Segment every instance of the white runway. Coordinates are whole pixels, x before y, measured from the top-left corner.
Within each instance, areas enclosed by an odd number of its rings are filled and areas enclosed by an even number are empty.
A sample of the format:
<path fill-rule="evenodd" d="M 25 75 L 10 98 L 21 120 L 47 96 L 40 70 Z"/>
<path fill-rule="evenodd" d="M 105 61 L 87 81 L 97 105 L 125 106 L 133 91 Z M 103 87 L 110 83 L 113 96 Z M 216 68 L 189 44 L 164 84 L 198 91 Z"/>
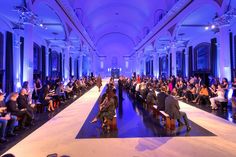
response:
<path fill-rule="evenodd" d="M 100 95 L 96 86 L 88 92 L 45 124 L 8 151 L 7 153 L 12 153 L 19 157 L 45 157 L 49 154 L 57 153 L 58 156 L 67 155 L 71 157 L 236 157 L 236 125 L 230 122 L 194 107 L 188 105 L 184 103 L 180 102 L 181 110 L 187 112 L 189 119 L 217 135 L 218 136 L 202 137 L 177 137 L 133 138 L 125 138 L 121 139 L 117 138 L 97 139 L 77 139 L 75 138 L 91 110 Z"/>

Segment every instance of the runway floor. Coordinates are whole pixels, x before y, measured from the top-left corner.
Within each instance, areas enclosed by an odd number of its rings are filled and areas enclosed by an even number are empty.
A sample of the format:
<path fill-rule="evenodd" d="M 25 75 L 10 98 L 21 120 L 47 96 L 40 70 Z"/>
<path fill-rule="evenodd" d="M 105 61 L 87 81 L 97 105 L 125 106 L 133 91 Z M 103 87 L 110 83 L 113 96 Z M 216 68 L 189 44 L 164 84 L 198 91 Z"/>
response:
<path fill-rule="evenodd" d="M 167 156 L 177 157 L 178 156 L 185 157 L 189 156 L 194 157 L 210 157 L 208 156 L 220 157 L 224 156 L 231 157 L 236 157 L 236 125 L 233 123 L 180 101 L 181 110 L 186 112 L 191 122 L 192 130 L 188 133 L 185 127 L 178 128 L 173 132 L 168 132 L 136 102 L 124 92 L 123 95 L 124 99 L 117 109 L 117 119 L 118 131 L 109 133 L 103 132 L 100 128 L 99 123 L 93 124 L 89 123 L 96 114 L 97 110 L 97 101 L 101 93 L 95 86 L 89 91 L 58 114 L 6 152 L 15 154 L 18 157 L 45 157 L 51 154 L 61 156 L 66 155 L 72 157 L 90 157 L 97 156 L 108 157 L 112 156 L 133 157 L 137 157 L 146 156 L 150 157 Z M 103 85 L 107 82 L 105 81 Z"/>

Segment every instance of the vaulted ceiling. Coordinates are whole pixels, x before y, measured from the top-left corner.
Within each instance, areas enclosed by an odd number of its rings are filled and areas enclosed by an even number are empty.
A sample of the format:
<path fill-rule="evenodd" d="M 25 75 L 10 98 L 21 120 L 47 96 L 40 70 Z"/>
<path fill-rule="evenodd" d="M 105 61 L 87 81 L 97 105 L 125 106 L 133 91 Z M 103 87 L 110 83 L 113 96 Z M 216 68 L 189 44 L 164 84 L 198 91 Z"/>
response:
<path fill-rule="evenodd" d="M 133 51 L 133 49 L 138 42 L 154 27 L 155 23 L 155 17 L 158 11 L 167 12 L 174 4 L 175 0 L 111 0 L 91 0 L 87 1 L 81 0 L 68 0 L 73 8 L 77 16 L 80 20 L 94 42 L 99 54 L 106 55 L 110 53 L 114 53 L 118 52 L 122 55 L 130 55 Z"/>

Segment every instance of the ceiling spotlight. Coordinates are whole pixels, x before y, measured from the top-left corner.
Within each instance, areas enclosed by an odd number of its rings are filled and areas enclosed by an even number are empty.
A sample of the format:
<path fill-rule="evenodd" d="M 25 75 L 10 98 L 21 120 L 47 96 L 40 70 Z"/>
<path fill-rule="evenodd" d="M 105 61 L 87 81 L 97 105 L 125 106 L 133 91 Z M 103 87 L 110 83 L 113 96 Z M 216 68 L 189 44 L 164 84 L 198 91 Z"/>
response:
<path fill-rule="evenodd" d="M 209 27 L 207 26 L 206 25 L 205 30 L 209 30 Z"/>
<path fill-rule="evenodd" d="M 215 24 L 211 25 L 211 29 L 215 29 L 215 25 L 213 25 Z"/>

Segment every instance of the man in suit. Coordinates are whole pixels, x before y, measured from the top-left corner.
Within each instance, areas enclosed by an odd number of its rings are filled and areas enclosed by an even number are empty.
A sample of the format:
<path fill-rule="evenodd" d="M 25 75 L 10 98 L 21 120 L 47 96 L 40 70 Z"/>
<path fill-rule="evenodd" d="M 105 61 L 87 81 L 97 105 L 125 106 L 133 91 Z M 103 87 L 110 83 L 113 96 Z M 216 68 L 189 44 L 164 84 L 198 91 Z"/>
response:
<path fill-rule="evenodd" d="M 25 88 L 22 88 L 19 95 L 17 99 L 17 102 L 19 110 L 24 110 L 24 109 L 29 112 L 32 118 L 33 119 L 34 119 L 34 115 L 33 108 L 32 109 L 28 102 L 26 95 L 27 92 Z"/>
<path fill-rule="evenodd" d="M 157 101 L 158 109 L 162 111 L 165 111 L 165 100 L 167 96 L 166 91 L 166 87 L 164 86 L 161 87 L 161 92 L 157 94 Z"/>
<path fill-rule="evenodd" d="M 173 97 L 172 95 L 168 95 L 165 100 L 165 112 L 169 115 L 171 119 L 177 119 L 178 123 L 179 126 L 183 125 L 183 124 L 180 119 L 183 118 L 186 126 L 187 127 L 187 131 L 190 131 L 191 130 L 191 126 L 189 124 L 187 116 L 185 112 L 180 111 L 180 109 L 179 105 L 178 100 Z"/>
<path fill-rule="evenodd" d="M 149 109 L 151 109 L 152 106 L 157 104 L 156 103 L 157 98 L 154 90 L 152 90 L 154 89 L 150 87 L 150 88 L 147 95 L 146 100 L 148 108 Z"/>
<path fill-rule="evenodd" d="M 30 122 L 31 122 L 32 118 L 32 117 L 29 112 L 25 109 L 20 110 L 17 106 L 17 103 L 18 93 L 12 93 L 8 96 L 7 103 L 6 101 L 7 112 L 9 112 L 13 115 L 17 116 L 18 117 L 22 117 L 21 128 L 24 129 L 25 129 L 25 125 L 27 121 Z"/>

